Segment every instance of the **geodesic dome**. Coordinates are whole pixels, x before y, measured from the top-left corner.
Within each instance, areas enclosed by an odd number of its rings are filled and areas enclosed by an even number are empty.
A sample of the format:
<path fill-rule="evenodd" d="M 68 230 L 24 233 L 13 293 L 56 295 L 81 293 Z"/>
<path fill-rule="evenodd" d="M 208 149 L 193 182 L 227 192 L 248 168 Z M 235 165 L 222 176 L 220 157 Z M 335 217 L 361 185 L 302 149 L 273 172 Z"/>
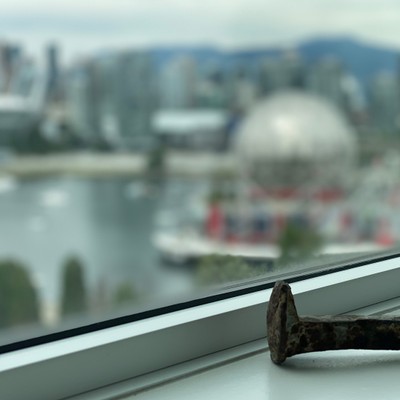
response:
<path fill-rule="evenodd" d="M 338 109 L 326 100 L 318 96 L 299 91 L 284 91 L 270 96 L 256 105 L 248 114 L 238 129 L 234 144 L 234 150 L 238 156 L 240 168 L 244 169 L 247 175 L 263 185 L 276 184 L 304 184 L 311 179 L 313 183 L 332 185 L 342 184 L 353 169 L 357 151 L 356 134 Z"/>

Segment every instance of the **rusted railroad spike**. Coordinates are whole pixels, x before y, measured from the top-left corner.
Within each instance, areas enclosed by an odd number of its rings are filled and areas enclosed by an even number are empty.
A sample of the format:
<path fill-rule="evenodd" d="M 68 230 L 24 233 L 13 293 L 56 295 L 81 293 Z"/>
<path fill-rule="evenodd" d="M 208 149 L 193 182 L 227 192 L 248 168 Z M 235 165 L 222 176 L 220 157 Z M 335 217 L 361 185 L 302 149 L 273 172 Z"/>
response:
<path fill-rule="evenodd" d="M 296 308 L 290 287 L 287 283 L 280 281 L 275 284 L 268 306 L 267 317 L 267 335 L 271 359 L 276 365 L 284 362 L 286 358 L 298 354 L 320 351 L 348 349 L 393 350 L 400 350 L 400 317 L 388 318 L 383 318 L 356 316 L 345 316 L 299 317 Z"/>

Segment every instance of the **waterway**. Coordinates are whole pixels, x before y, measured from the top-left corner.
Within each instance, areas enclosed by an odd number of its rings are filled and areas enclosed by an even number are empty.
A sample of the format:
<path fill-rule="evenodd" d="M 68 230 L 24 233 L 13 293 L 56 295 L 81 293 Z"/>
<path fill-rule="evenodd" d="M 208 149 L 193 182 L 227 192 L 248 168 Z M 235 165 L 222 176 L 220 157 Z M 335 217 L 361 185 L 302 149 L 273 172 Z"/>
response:
<path fill-rule="evenodd" d="M 111 296 L 120 284 L 129 284 L 141 300 L 140 307 L 147 301 L 146 307 L 152 304 L 162 304 L 181 296 L 186 297 L 199 288 L 195 287 L 193 270 L 173 267 L 162 262 L 153 240 L 155 233 L 170 229 L 185 233 L 185 228 L 204 225 L 205 216 L 207 211 L 203 200 L 210 189 L 210 183 L 205 177 L 175 178 L 157 184 L 150 184 L 137 177 L 88 178 L 64 175 L 50 177 L 30 178 L 0 177 L 0 260 L 11 259 L 22 262 L 28 270 L 39 295 L 43 323 L 57 327 L 59 320 L 58 308 L 60 301 L 63 266 L 68 257 L 78 257 L 84 268 L 84 277 L 91 304 L 91 316 L 97 319 L 107 318 L 124 312 L 123 308 L 96 307 L 96 297 L 111 305 Z M 16 339 L 14 333 L 3 338 L 0 331 L 0 343 Z M 285 268 L 299 269 L 296 263 Z M 320 265 L 322 261 L 316 257 L 314 265 Z M 80 325 L 87 320 L 83 320 L 75 324 Z M 334 207 L 331 217 L 336 216 Z M 27 335 L 24 328 L 22 339 Z"/>
<path fill-rule="evenodd" d="M 84 265 L 86 282 L 91 291 L 104 286 L 109 290 L 123 282 L 129 282 L 136 290 L 149 298 L 170 293 L 190 290 L 191 278 L 187 273 L 163 265 L 152 242 L 153 233 L 161 226 L 183 224 L 192 213 L 198 191 L 204 189 L 205 182 L 185 180 L 172 180 L 156 187 L 150 187 L 141 181 L 124 178 L 96 179 L 82 179 L 70 177 L 18 180 L 3 177 L 0 181 L 0 259 L 10 258 L 18 260 L 25 264 L 38 290 L 42 304 L 55 305 L 59 302 L 62 265 L 69 256 L 78 257 Z"/>

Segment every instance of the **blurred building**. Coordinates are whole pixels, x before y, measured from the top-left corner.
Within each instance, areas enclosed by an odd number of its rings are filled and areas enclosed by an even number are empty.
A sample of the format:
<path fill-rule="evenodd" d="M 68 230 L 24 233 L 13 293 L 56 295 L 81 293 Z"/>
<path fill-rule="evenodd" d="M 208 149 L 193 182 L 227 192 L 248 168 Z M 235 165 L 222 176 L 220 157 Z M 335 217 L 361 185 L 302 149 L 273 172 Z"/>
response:
<path fill-rule="evenodd" d="M 251 64 L 247 65 L 235 65 L 224 73 L 224 84 L 223 88 L 226 99 L 226 107 L 232 110 L 240 110 L 241 112 L 245 112 L 253 106 L 259 97 L 260 93 L 254 74 L 252 75 Z"/>
<path fill-rule="evenodd" d="M 280 57 L 270 57 L 265 59 L 260 68 L 260 86 L 263 94 L 269 94 L 278 90 L 290 88 L 300 88 L 304 87 L 305 75 L 305 65 L 300 55 L 294 51 L 287 51 Z"/>
<path fill-rule="evenodd" d="M 30 97 L 6 94 L 0 96 L 0 148 L 14 148 L 25 144 L 29 136 L 37 125 L 40 119 L 40 112 Z"/>
<path fill-rule="evenodd" d="M 10 93 L 15 76 L 18 71 L 19 64 L 21 59 L 21 50 L 18 46 L 7 43 L 1 43 L 0 46 L 0 93 Z"/>
<path fill-rule="evenodd" d="M 77 133 L 93 144 L 104 142 L 115 148 L 139 150 L 149 148 L 153 139 L 151 124 L 151 119 L 155 108 L 154 79 L 150 57 L 146 52 L 125 52 L 103 55 L 80 64 L 71 71 L 68 81 L 67 90 L 67 105 L 69 112 L 69 118 Z"/>
<path fill-rule="evenodd" d="M 333 57 L 326 57 L 318 62 L 313 66 L 311 67 L 307 76 L 306 84 L 306 88 L 310 91 L 327 99 L 339 107 L 344 110 L 346 105 L 345 92 L 344 94 L 343 85 L 345 74 L 343 67 L 339 60 Z"/>
<path fill-rule="evenodd" d="M 198 85 L 196 64 L 194 60 L 187 56 L 180 56 L 173 59 L 165 65 L 160 75 L 159 86 L 160 104 L 162 108 L 169 109 L 176 109 L 193 108 L 196 104 L 196 99 L 197 83 Z"/>
<path fill-rule="evenodd" d="M 239 110 L 246 112 L 254 106 L 259 96 L 258 88 L 256 86 L 255 82 L 245 77 L 240 77 L 235 83 L 234 90 L 232 96 L 231 104 L 231 108 Z"/>
<path fill-rule="evenodd" d="M 119 146 L 134 149 L 147 149 L 152 143 L 153 139 L 151 125 L 151 120 L 155 107 L 156 98 L 155 95 L 155 80 L 153 68 L 150 55 L 146 52 L 132 52 L 121 53 L 118 57 L 116 71 L 117 75 L 115 93 L 115 99 L 117 103 L 117 117 L 119 125 Z"/>
<path fill-rule="evenodd" d="M 201 74 L 198 80 L 196 98 L 196 104 L 201 108 L 212 108 L 223 109 L 228 107 L 229 101 L 229 95 L 227 92 L 227 72 L 221 67 L 217 65 L 209 65 L 206 69 L 206 71 Z"/>
<path fill-rule="evenodd" d="M 68 118 L 72 128 L 76 134 L 89 143 L 93 143 L 97 141 L 101 138 L 101 134 L 99 126 L 99 106 L 98 87 L 99 83 L 96 74 L 96 68 L 95 64 L 91 59 L 80 63 L 79 65 L 75 65 L 73 69 L 69 72 L 67 79 L 66 92 L 66 103 Z"/>
<path fill-rule="evenodd" d="M 22 49 L 18 46 L 5 42 L 0 44 L 0 146 L 2 149 L 25 148 L 32 134 L 37 131 L 41 119 L 44 106 L 45 79 L 44 75 L 33 61 L 24 55 Z"/>
<path fill-rule="evenodd" d="M 33 61 L 28 58 L 21 58 L 19 61 L 11 83 L 10 92 L 17 95 L 26 96 L 30 94 L 33 89 L 37 75 L 37 69 Z"/>
<path fill-rule="evenodd" d="M 119 99 L 118 94 L 119 83 L 118 66 L 119 54 L 107 54 L 96 59 L 95 68 L 97 107 L 97 121 L 100 137 L 112 145 L 117 146 L 121 140 L 121 129 L 119 115 Z"/>
<path fill-rule="evenodd" d="M 193 110 L 161 110 L 155 113 L 153 119 L 153 128 L 160 142 L 166 147 L 189 150 L 220 150 L 224 144 L 225 138 L 225 131 L 228 119 L 227 113 L 223 111 L 208 109 L 195 109 Z"/>
<path fill-rule="evenodd" d="M 400 129 L 400 85 L 397 77 L 393 74 L 386 72 L 381 72 L 372 82 L 370 88 L 370 107 L 372 120 L 374 127 L 383 132 L 388 133 L 398 132 Z"/>
<path fill-rule="evenodd" d="M 52 44 L 47 47 L 46 52 L 46 57 L 47 79 L 47 89 L 46 87 L 47 95 L 47 99 L 51 101 L 55 101 L 59 99 L 61 94 L 60 91 L 61 90 L 60 83 L 60 74 L 61 76 L 59 57 L 59 49 L 56 44 Z"/>
<path fill-rule="evenodd" d="M 250 112 L 239 127 L 234 143 L 234 147 L 239 159 L 238 165 L 245 175 L 262 186 L 275 186 L 292 187 L 296 186 L 311 187 L 315 185 L 328 187 L 343 186 L 352 175 L 357 150 L 356 135 L 336 106 L 321 97 L 304 92 L 291 90 L 279 92 L 258 103 Z"/>

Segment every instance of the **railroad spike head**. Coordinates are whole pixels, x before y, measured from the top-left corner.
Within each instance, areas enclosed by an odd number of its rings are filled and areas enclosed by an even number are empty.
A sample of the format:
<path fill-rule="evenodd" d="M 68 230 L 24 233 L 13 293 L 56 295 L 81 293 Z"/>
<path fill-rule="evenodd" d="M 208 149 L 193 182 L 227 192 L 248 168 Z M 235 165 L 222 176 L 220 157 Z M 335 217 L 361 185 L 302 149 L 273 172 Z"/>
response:
<path fill-rule="evenodd" d="M 299 316 L 298 316 L 290 286 L 286 283 L 282 281 L 278 281 L 275 285 L 270 298 L 267 313 L 267 337 L 272 361 L 277 364 L 283 363 L 288 355 L 287 351 L 290 337 L 290 333 L 294 325 L 300 322 Z"/>

